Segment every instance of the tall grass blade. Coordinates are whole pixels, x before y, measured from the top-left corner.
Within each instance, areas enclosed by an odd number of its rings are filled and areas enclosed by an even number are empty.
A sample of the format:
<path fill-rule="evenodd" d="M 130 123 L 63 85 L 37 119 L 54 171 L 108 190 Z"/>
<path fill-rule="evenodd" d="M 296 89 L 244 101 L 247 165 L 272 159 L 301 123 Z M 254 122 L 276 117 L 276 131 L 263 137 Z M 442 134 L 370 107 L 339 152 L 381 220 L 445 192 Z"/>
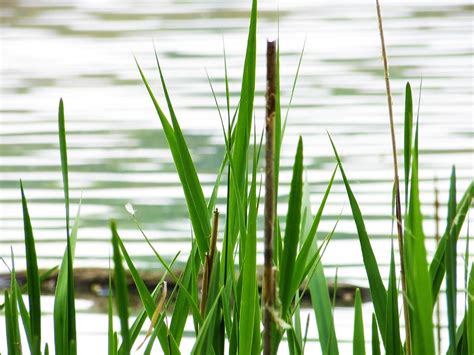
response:
<path fill-rule="evenodd" d="M 247 49 L 245 58 L 241 89 L 240 93 L 239 110 L 236 123 L 235 132 L 235 138 L 232 144 L 232 158 L 234 167 L 232 176 L 229 176 L 230 180 L 235 179 L 235 184 L 238 188 L 234 190 L 232 182 L 230 185 L 231 191 L 236 190 L 243 192 L 247 190 L 248 150 L 250 139 L 250 133 L 252 126 L 253 108 L 255 89 L 256 55 L 256 39 L 257 17 L 257 1 L 253 0 L 252 5 L 247 43 Z M 246 195 L 243 193 L 238 195 L 232 191 L 229 195 L 229 211 L 228 228 L 229 234 L 224 237 L 230 239 L 227 244 L 227 248 L 226 253 L 232 253 L 236 242 L 239 228 L 239 222 L 233 216 L 232 211 L 238 210 L 239 198 L 243 206 L 247 206 Z M 231 266 L 230 262 L 232 258 L 227 258 L 227 264 L 224 270 L 228 270 Z"/>
<path fill-rule="evenodd" d="M 466 325 L 466 329 L 468 348 L 468 353 L 470 354 L 474 353 L 474 262 L 471 265 L 471 270 L 469 276 L 467 292 L 467 304 Z"/>
<path fill-rule="evenodd" d="M 129 312 L 128 308 L 129 304 L 128 297 L 128 286 L 125 271 L 123 267 L 119 244 L 119 237 L 117 231 L 115 222 L 111 221 L 112 241 L 113 250 L 114 272 L 114 285 L 115 293 L 114 293 L 118 315 L 120 320 L 121 328 L 122 341 L 120 354 L 130 354 L 131 348 L 130 333 L 128 320 L 129 316 Z"/>
<path fill-rule="evenodd" d="M 364 264 L 368 278 L 370 290 L 375 312 L 380 329 L 385 329 L 386 325 L 385 319 L 386 317 L 386 309 L 387 293 L 381 278 L 379 269 L 365 226 L 364 220 L 358 204 L 345 173 L 339 156 L 331 137 L 329 136 L 343 179 L 349 200 L 354 220 L 357 228 Z M 382 338 L 384 345 L 386 341 L 385 336 L 382 332 Z"/>
<path fill-rule="evenodd" d="M 454 225 L 447 235 L 448 236 L 445 256 L 446 260 L 446 290 L 447 304 L 448 326 L 449 341 L 451 350 L 450 353 L 454 354 L 454 350 L 456 342 L 456 297 L 457 293 L 456 280 L 457 275 L 456 268 L 457 248 L 456 229 Z M 456 213 L 456 176 L 455 169 L 453 166 L 450 181 L 450 185 L 448 207 L 448 219 L 447 226 L 453 225 L 453 221 Z"/>
<path fill-rule="evenodd" d="M 407 295 L 410 306 L 410 323 L 412 346 L 413 354 L 431 354 L 435 353 L 432 316 L 433 310 L 433 302 L 430 277 L 427 266 L 427 261 L 425 245 L 425 238 L 422 223 L 423 218 L 420 205 L 419 196 L 418 161 L 418 124 L 417 122 L 412 156 L 411 179 L 409 205 L 405 223 L 405 256 L 407 284 Z"/>
<path fill-rule="evenodd" d="M 115 355 L 118 353 L 117 350 L 117 345 L 115 341 L 113 322 L 113 298 L 112 279 L 110 269 L 110 264 L 109 266 L 109 274 L 108 297 L 108 355 Z M 109 264 L 110 262 L 110 257 L 109 259 Z"/>
<path fill-rule="evenodd" d="M 257 271 L 257 263 L 256 259 L 257 253 L 257 228 L 258 210 L 257 187 L 257 148 L 255 145 L 254 150 L 254 160 L 252 175 L 252 179 L 250 191 L 249 206 L 248 227 L 245 246 L 245 251 L 244 262 L 241 268 L 242 288 L 240 304 L 239 327 L 239 349 L 242 354 L 251 354 L 253 342 L 254 328 L 255 307 L 258 307 L 257 281 L 256 277 Z"/>
<path fill-rule="evenodd" d="M 409 82 L 407 81 L 405 91 L 405 110 L 404 133 L 404 168 L 405 198 L 405 208 L 408 204 L 409 182 L 410 176 L 411 156 L 412 140 L 413 114 L 412 90 Z"/>
<path fill-rule="evenodd" d="M 170 149 L 184 192 L 189 213 L 199 250 L 200 257 L 202 261 L 209 247 L 208 239 L 210 234 L 210 217 L 207 212 L 207 207 L 194 165 L 190 157 L 189 150 L 185 142 L 178 124 L 175 119 L 173 110 L 172 117 L 173 125 L 172 127 L 157 101 L 139 64 L 136 62 L 139 71 L 143 82 L 152 100 L 158 115 Z M 163 78 L 162 79 L 163 89 L 166 90 Z M 169 97 L 166 91 L 167 102 Z M 160 72 L 161 75 L 161 68 L 159 68 Z"/>
<path fill-rule="evenodd" d="M 474 181 L 471 181 L 461 200 L 457 205 L 456 210 L 456 214 L 452 224 L 447 226 L 446 230 L 439 242 L 439 243 L 432 261 L 430 265 L 430 274 L 432 286 L 433 299 L 437 299 L 446 269 L 445 260 L 445 256 L 447 245 L 448 234 L 453 230 L 455 231 L 455 238 L 458 239 L 468 211 L 472 203 L 474 196 Z"/>
<path fill-rule="evenodd" d="M 356 288 L 355 299 L 355 303 L 354 307 L 355 311 L 354 320 L 353 348 L 353 355 L 365 355 L 365 347 L 364 328 L 362 314 L 362 303 L 361 299 L 360 290 Z"/>
<path fill-rule="evenodd" d="M 60 99 L 58 113 L 58 127 L 62 174 L 66 217 L 66 248 L 61 265 L 58 276 L 55 293 L 54 312 L 54 318 L 55 348 L 56 354 L 76 354 L 76 333 L 74 284 L 73 263 L 75 246 L 79 221 L 79 210 L 71 235 L 70 228 L 70 211 L 69 188 L 68 165 L 66 135 L 64 109 L 63 99 Z"/>
<path fill-rule="evenodd" d="M 22 182 L 20 181 L 21 194 L 22 198 L 23 219 L 24 223 L 25 245 L 26 253 L 27 275 L 28 294 L 29 304 L 29 314 L 31 338 L 30 350 L 33 355 L 40 354 L 41 352 L 41 312 L 40 289 L 40 283 L 39 279 L 35 243 L 30 217 L 28 210 L 27 201 L 25 196 Z"/>
<path fill-rule="evenodd" d="M 373 312 L 372 317 L 372 336 L 371 340 L 372 346 L 372 355 L 379 355 L 381 354 L 380 349 L 380 344 L 378 332 L 378 328 L 375 314 Z"/>
<path fill-rule="evenodd" d="M 390 266 L 389 282 L 388 286 L 387 297 L 386 322 L 386 328 L 381 330 L 385 332 L 385 340 L 386 338 L 385 349 L 387 355 L 400 355 L 402 352 L 402 346 L 400 338 L 399 310 L 398 305 L 398 300 L 397 283 L 395 271 L 395 259 L 393 246 L 393 242 L 392 244 Z"/>
<path fill-rule="evenodd" d="M 205 351 L 210 349 L 204 350 L 203 346 L 208 334 L 208 332 L 211 328 L 211 325 L 216 313 L 222 292 L 222 288 L 218 293 L 217 297 L 213 304 L 210 308 L 196 338 L 196 340 L 192 350 L 191 349 L 191 354 L 201 354 L 205 353 Z"/>
<path fill-rule="evenodd" d="M 279 271 L 280 275 L 279 283 L 280 293 L 280 299 L 283 317 L 285 317 L 291 303 L 293 296 L 290 292 L 291 288 L 287 286 L 292 284 L 294 275 L 297 249 L 299 242 L 301 215 L 303 180 L 303 144 L 300 136 L 297 148 L 293 170 L 288 207 L 288 212 L 286 220 L 284 243 L 282 254 L 282 258 Z"/>
<path fill-rule="evenodd" d="M 321 348 L 324 355 L 330 354 L 335 355 L 339 353 L 337 339 L 335 329 L 328 284 L 324 272 L 323 264 L 320 261 L 316 266 L 314 273 L 308 280 L 312 304 L 316 318 Z M 309 195 L 305 192 L 305 206 L 308 216 L 306 222 L 308 226 L 301 228 L 304 230 L 310 229 L 304 240 L 296 261 L 295 273 L 298 275 L 304 267 L 303 260 L 307 263 L 309 253 L 315 255 L 317 251 L 316 235 L 320 220 L 335 177 L 336 168 L 331 177 L 320 205 L 312 224 L 308 223 L 311 215 Z M 302 279 L 296 276 L 295 280 Z"/>

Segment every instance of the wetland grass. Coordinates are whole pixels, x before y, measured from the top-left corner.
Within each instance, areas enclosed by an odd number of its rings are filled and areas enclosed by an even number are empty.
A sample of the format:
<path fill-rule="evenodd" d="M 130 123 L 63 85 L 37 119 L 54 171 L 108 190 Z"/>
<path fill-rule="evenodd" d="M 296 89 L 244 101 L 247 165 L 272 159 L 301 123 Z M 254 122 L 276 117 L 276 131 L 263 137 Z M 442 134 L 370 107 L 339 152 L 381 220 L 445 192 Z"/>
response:
<path fill-rule="evenodd" d="M 188 259 L 181 273 L 177 275 L 173 266 L 178 254 L 169 264 L 156 250 L 140 226 L 131 208 L 130 213 L 165 273 L 162 279 L 150 293 L 128 253 L 115 222 L 111 222 L 112 248 L 108 300 L 108 354 L 128 354 L 143 346 L 145 355 L 158 348 L 162 353 L 225 354 L 275 354 L 285 346 L 290 354 L 304 354 L 310 320 L 302 320 L 300 305 L 304 295 L 309 292 L 322 354 L 339 354 L 338 330 L 334 325 L 333 308 L 321 258 L 337 226 L 322 240 L 317 240 L 317 232 L 337 169 L 341 173 L 359 239 L 374 311 L 371 319 L 363 319 L 360 290 L 356 291 L 353 336 L 353 354 L 364 354 L 370 349 L 373 354 L 435 354 L 435 328 L 433 321 L 434 306 L 440 299 L 440 290 L 445 277 L 449 343 L 448 354 L 474 354 L 474 271 L 466 250 L 464 264 L 466 272 L 465 285 L 456 285 L 457 243 L 474 195 L 473 181 L 458 202 L 454 166 L 451 177 L 446 228 L 439 241 L 434 257 L 428 261 L 419 195 L 418 156 L 419 131 L 417 118 L 413 135 L 412 89 L 406 85 L 404 150 L 405 184 L 404 215 L 399 193 L 395 143 L 393 139 L 395 171 L 394 203 L 401 264 L 402 290 L 398 289 L 396 254 L 392 243 L 388 284 L 384 283 L 363 216 L 333 139 L 329 135 L 335 158 L 335 168 L 317 212 L 313 218 L 303 176 L 303 138 L 299 140 L 294 160 L 286 221 L 281 223 L 275 208 L 278 198 L 279 160 L 286 120 L 281 120 L 279 68 L 279 49 L 275 48 L 274 64 L 269 65 L 274 74 L 267 99 L 275 99 L 267 108 L 267 117 L 272 117 L 271 128 L 267 129 L 265 199 L 265 275 L 263 297 L 259 291 L 257 256 L 257 225 L 261 196 L 260 159 L 263 142 L 253 128 L 256 58 L 257 1 L 253 0 L 238 109 L 231 115 L 227 73 L 225 77 L 227 107 L 219 112 L 227 112 L 227 126 L 221 116 L 225 150 L 211 196 L 206 201 L 201 183 L 176 114 L 157 55 L 157 67 L 168 115 L 155 96 L 145 74 L 137 62 L 138 70 L 160 120 L 184 193 L 193 235 Z M 28 351 L 33 354 L 49 354 L 49 346 L 42 341 L 40 282 L 33 231 L 28 210 L 27 193 L 21 186 L 27 267 L 27 308 L 17 278 L 12 254 L 10 287 L 5 290 L 4 308 L 8 354 L 18 354 Z M 77 354 L 73 261 L 80 216 L 79 211 L 70 227 L 68 168 L 64 106 L 61 100 L 59 107 L 59 137 L 65 206 L 66 246 L 56 286 L 54 309 L 54 349 L 56 354 Z M 226 172 L 226 210 L 223 231 L 217 230 L 216 198 Z M 133 320 L 129 312 L 127 273 L 131 275 L 143 306 Z M 194 341 L 193 349 L 183 349 L 181 345 L 188 316 L 193 319 Z M 399 320 L 401 299 L 408 326 L 403 328 Z M 460 294 L 465 296 L 464 309 L 456 309 L 455 298 Z M 364 338 L 363 325 L 371 322 L 371 340 Z M 168 292 L 165 276 L 173 279 L 176 286 Z M 112 321 L 114 315 L 119 317 L 120 329 L 116 330 Z M 21 325 L 28 343 L 21 344 Z M 222 237 L 221 251 L 216 245 L 217 237 Z M 202 272 L 205 277 L 201 287 L 198 278 Z M 461 310 L 463 315 L 461 321 L 455 317 Z M 172 303 L 175 311 L 168 313 Z M 387 84 L 388 68 L 385 62 Z M 147 328 L 146 336 L 140 332 Z"/>

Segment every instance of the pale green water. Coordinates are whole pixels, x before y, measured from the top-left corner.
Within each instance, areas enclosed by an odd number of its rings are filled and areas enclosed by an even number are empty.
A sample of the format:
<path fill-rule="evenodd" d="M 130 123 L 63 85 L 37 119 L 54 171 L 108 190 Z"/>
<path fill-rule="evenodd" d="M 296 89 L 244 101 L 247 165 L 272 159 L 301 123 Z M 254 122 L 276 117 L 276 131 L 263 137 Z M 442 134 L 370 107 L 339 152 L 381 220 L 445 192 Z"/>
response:
<path fill-rule="evenodd" d="M 177 113 L 188 139 L 205 194 L 209 196 L 223 152 L 220 124 L 204 71 L 208 69 L 223 106 L 224 102 L 222 38 L 226 47 L 234 108 L 237 103 L 248 21 L 249 1 L 6 1 L 1 4 L 0 179 L 0 256 L 8 257 L 11 244 L 21 266 L 24 253 L 18 179 L 24 179 L 41 267 L 56 265 L 63 251 L 65 239 L 56 119 L 59 96 L 65 99 L 68 134 L 71 194 L 75 202 L 83 195 L 83 226 L 80 230 L 76 266 L 107 266 L 109 251 L 108 219 L 116 218 L 131 253 L 142 267 L 157 267 L 142 239 L 130 221 L 123 206 L 130 201 L 145 229 L 165 255 L 188 250 L 190 230 L 184 199 L 160 126 L 133 62 L 135 54 L 160 93 L 153 55 L 153 39 L 157 48 Z M 306 36 L 306 48 L 283 148 L 282 198 L 280 211 L 284 212 L 290 177 L 290 166 L 298 135 L 303 134 L 307 175 L 312 190 L 311 199 L 316 210 L 335 163 L 326 134 L 327 129 L 334 137 L 367 221 L 368 233 L 381 239 L 373 242 L 382 265 L 388 263 L 392 177 L 388 120 L 375 12 L 373 1 L 282 1 L 279 5 L 283 103 L 287 102 L 299 55 Z M 473 47 L 472 6 L 469 1 L 439 1 L 422 4 L 384 0 L 383 7 L 399 140 L 397 145 L 402 146 L 403 94 L 405 82 L 410 79 L 416 97 L 421 75 L 423 83 L 420 129 L 422 196 L 428 236 L 433 237 L 433 177 L 438 176 L 441 201 L 446 201 L 450 166 L 456 164 L 460 192 L 473 177 L 472 59 Z M 331 243 L 324 260 L 330 277 L 339 268 L 339 278 L 365 285 L 365 279 L 350 211 L 342 185 L 338 182 L 329 201 L 321 231 L 329 231 L 343 210 L 335 241 Z M 257 126 L 261 130 L 263 119 L 264 62 L 265 38 L 276 36 L 277 4 L 271 1 L 261 1 L 258 43 Z M 221 198 L 219 208 L 224 212 L 225 206 Z"/>

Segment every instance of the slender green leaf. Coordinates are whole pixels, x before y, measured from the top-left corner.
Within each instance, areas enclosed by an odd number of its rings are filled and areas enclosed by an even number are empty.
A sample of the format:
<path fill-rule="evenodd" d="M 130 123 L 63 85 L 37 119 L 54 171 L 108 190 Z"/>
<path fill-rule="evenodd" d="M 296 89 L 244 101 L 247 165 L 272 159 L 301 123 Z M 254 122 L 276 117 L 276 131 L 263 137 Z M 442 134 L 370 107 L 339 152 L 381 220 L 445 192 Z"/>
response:
<path fill-rule="evenodd" d="M 444 276 L 446 268 L 445 263 L 445 255 L 447 244 L 448 235 L 452 230 L 456 231 L 455 239 L 458 239 L 463 224 L 474 197 L 474 181 L 471 181 L 461 200 L 457 205 L 456 210 L 456 215 L 452 224 L 448 226 L 442 238 L 441 238 L 430 266 L 430 274 L 432 286 L 433 299 L 437 299 Z"/>
<path fill-rule="evenodd" d="M 280 275 L 279 284 L 283 318 L 285 317 L 293 296 L 290 292 L 290 286 L 293 280 L 295 267 L 297 248 L 299 241 L 301 216 L 302 196 L 303 182 L 302 178 L 303 174 L 303 145 L 301 137 L 300 137 L 295 158 L 295 162 L 293 168 L 293 177 L 292 177 L 286 222 L 284 244 L 282 254 L 282 258 L 279 271 Z"/>
<path fill-rule="evenodd" d="M 40 289 L 40 285 L 38 271 L 36 250 L 32 227 L 27 205 L 27 201 L 25 196 L 22 182 L 20 180 L 20 184 L 22 199 L 22 203 L 24 227 L 26 256 L 27 272 L 28 298 L 29 300 L 29 313 L 31 337 L 32 342 L 30 345 L 30 350 L 33 355 L 40 354 L 41 352 L 41 312 Z"/>
<path fill-rule="evenodd" d="M 121 347 L 122 351 L 120 354 L 130 354 L 131 350 L 130 331 L 128 321 L 129 315 L 128 286 L 125 271 L 122 264 L 122 257 L 119 246 L 119 237 L 117 231 L 115 222 L 113 220 L 111 223 L 112 238 L 114 269 L 114 279 L 115 297 L 117 310 L 120 321 L 121 327 L 122 343 Z"/>
<path fill-rule="evenodd" d="M 469 276 L 468 286 L 467 293 L 467 302 L 468 304 L 466 318 L 466 330 L 468 346 L 468 353 L 470 354 L 474 353 L 474 262 L 471 265 L 471 270 Z"/>
<path fill-rule="evenodd" d="M 425 244 L 425 238 L 423 230 L 421 208 L 419 198 L 418 161 L 418 122 L 414 140 L 414 145 L 412 158 L 410 193 L 408 211 L 405 222 L 405 233 L 404 256 L 406 273 L 407 287 L 408 292 L 407 296 L 410 307 L 410 326 L 412 337 L 412 348 L 413 354 L 434 354 L 435 352 L 432 315 L 433 305 L 430 276 L 428 271 Z"/>
<path fill-rule="evenodd" d="M 402 350 L 401 347 L 400 332 L 399 315 L 398 300 L 397 283 L 395 271 L 395 259 L 393 245 L 393 240 L 392 243 L 389 280 L 387 295 L 386 322 L 386 327 L 384 331 L 386 341 L 385 345 L 386 355 L 400 355 Z"/>
<path fill-rule="evenodd" d="M 356 288 L 355 298 L 354 311 L 355 309 L 354 322 L 353 347 L 353 355 L 365 355 L 365 348 L 364 329 L 362 313 L 362 303 L 361 299 L 360 290 Z"/>
<path fill-rule="evenodd" d="M 356 199 L 351 189 L 340 159 L 334 144 L 330 136 L 329 136 L 344 182 L 348 196 L 354 220 L 357 228 L 364 264 L 369 282 L 371 294 L 375 312 L 380 329 L 385 329 L 386 325 L 385 321 L 386 313 L 387 292 L 381 278 L 377 262 L 365 226 L 364 220 Z M 382 332 L 382 339 L 385 345 L 385 336 Z"/>
<path fill-rule="evenodd" d="M 405 92 L 405 111 L 404 134 L 404 168 L 405 176 L 404 174 L 405 190 L 405 206 L 408 206 L 409 178 L 410 176 L 411 156 L 412 138 L 413 116 L 413 111 L 412 92 L 411 87 L 409 82 L 407 82 Z"/>
<path fill-rule="evenodd" d="M 378 332 L 378 328 L 375 314 L 373 312 L 372 317 L 372 339 L 371 337 L 372 345 L 372 355 L 379 355 L 381 354 L 380 349 L 380 344 Z"/>
<path fill-rule="evenodd" d="M 454 227 L 448 232 L 448 236 L 445 256 L 446 260 L 446 292 L 447 302 L 448 324 L 448 330 L 451 353 L 454 354 L 454 346 L 456 342 L 456 296 L 457 292 L 456 285 L 456 280 L 457 274 L 456 270 L 457 266 L 456 264 L 457 250 L 456 246 L 457 242 L 456 235 L 456 228 Z M 448 219 L 447 226 L 453 225 L 453 221 L 456 213 L 456 180 L 455 169 L 453 166 L 450 182 L 450 188 L 448 206 Z"/>

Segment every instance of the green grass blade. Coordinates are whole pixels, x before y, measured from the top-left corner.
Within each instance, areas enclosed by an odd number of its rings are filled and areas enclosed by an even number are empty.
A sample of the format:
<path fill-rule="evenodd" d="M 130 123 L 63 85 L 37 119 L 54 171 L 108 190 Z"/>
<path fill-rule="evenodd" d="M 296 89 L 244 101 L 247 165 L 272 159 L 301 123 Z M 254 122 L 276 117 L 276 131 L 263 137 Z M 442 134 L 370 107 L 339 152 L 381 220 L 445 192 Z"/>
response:
<path fill-rule="evenodd" d="M 119 354 L 129 354 L 131 351 L 131 343 L 129 325 L 128 321 L 129 315 L 128 287 L 126 275 L 122 262 L 122 257 L 119 246 L 119 237 L 117 231 L 115 222 L 111 221 L 112 241 L 113 250 L 114 272 L 114 283 L 115 293 L 114 293 L 118 315 L 120 320 L 121 328 L 122 342 L 121 346 L 122 352 Z"/>
<path fill-rule="evenodd" d="M 115 342 L 113 322 L 113 298 L 112 279 L 110 269 L 110 265 L 109 268 L 109 276 L 108 299 L 108 354 L 111 355 L 115 355 L 118 353 L 117 350 L 117 345 Z M 110 257 L 109 259 L 109 264 L 110 262 Z"/>
<path fill-rule="evenodd" d="M 372 317 L 372 336 L 371 340 L 372 346 L 372 355 L 379 355 L 381 354 L 380 349 L 380 344 L 378 332 L 378 328 L 375 314 L 373 312 Z"/>
<path fill-rule="evenodd" d="M 189 151 L 183 137 L 177 121 L 174 116 L 174 111 L 172 115 L 173 127 L 169 122 L 157 101 L 139 64 L 136 62 L 139 71 L 143 82 L 152 100 L 159 117 L 164 132 L 183 188 L 190 217 L 198 246 L 201 259 L 202 261 L 209 247 L 210 225 L 210 217 L 207 212 L 207 207 L 194 165 L 190 157 Z M 164 83 L 164 79 L 162 79 L 163 88 L 167 90 Z M 167 100 L 170 104 L 169 97 L 166 91 Z"/>
<path fill-rule="evenodd" d="M 257 253 L 257 228 L 258 210 L 257 187 L 257 147 L 254 145 L 254 153 L 252 179 L 250 191 L 249 205 L 248 226 L 244 251 L 244 262 L 241 266 L 242 284 L 242 289 L 240 303 L 239 326 L 239 349 L 242 354 L 251 354 L 253 344 L 255 308 L 258 304 L 255 299 L 257 291 L 257 263 L 256 259 Z"/>
<path fill-rule="evenodd" d="M 410 306 L 410 326 L 412 338 L 412 349 L 414 354 L 435 354 L 432 314 L 433 308 L 433 302 L 430 277 L 427 266 L 427 261 L 425 245 L 425 239 L 422 222 L 423 220 L 419 198 L 418 159 L 418 122 L 414 140 L 414 146 L 412 156 L 411 178 L 410 193 L 408 211 L 405 222 L 405 248 L 404 246 L 408 294 L 407 295 Z"/>
<path fill-rule="evenodd" d="M 288 212 L 286 220 L 284 243 L 281 262 L 279 270 L 280 276 L 279 280 L 280 296 L 283 317 L 285 318 L 293 297 L 288 286 L 292 284 L 294 275 L 297 249 L 299 242 L 301 214 L 303 181 L 303 145 L 301 137 L 300 137 L 295 158 L 295 162 L 293 168 L 293 175 L 291 183 L 290 193 L 288 205 Z"/>
<path fill-rule="evenodd" d="M 203 354 L 210 349 L 203 350 L 203 346 L 208 335 L 209 330 L 211 329 L 211 325 L 215 317 L 216 312 L 218 308 L 217 306 L 219 303 L 223 288 L 221 288 L 216 299 L 213 304 L 210 308 L 196 338 L 196 340 L 192 350 L 191 349 L 191 354 Z"/>
<path fill-rule="evenodd" d="M 255 92 L 256 62 L 256 39 L 257 17 L 257 1 L 253 0 L 252 5 L 247 43 L 247 49 L 245 58 L 240 97 L 239 110 L 236 123 L 235 132 L 235 138 L 232 144 L 232 153 L 231 155 L 234 167 L 234 171 L 230 180 L 236 180 L 230 185 L 231 191 L 234 190 L 233 185 L 237 186 L 238 191 L 247 191 L 248 153 L 252 124 L 254 96 Z M 229 240 L 226 252 L 232 251 L 237 239 L 239 228 L 239 219 L 234 218 L 232 212 L 238 209 L 239 203 L 243 206 L 247 206 L 246 194 L 237 194 L 232 191 L 229 195 L 229 217 L 228 222 Z M 227 264 L 224 270 L 229 270 L 231 266 L 229 261 L 233 258 L 228 258 Z"/>
<path fill-rule="evenodd" d="M 10 300 L 10 316 L 8 317 L 5 309 L 5 316 L 7 323 L 9 317 L 10 319 L 12 341 L 14 345 L 14 354 L 21 354 L 22 350 L 19 321 L 18 310 L 18 302 L 17 298 L 19 297 L 17 291 L 18 287 L 16 278 L 16 274 L 14 256 L 12 248 L 11 253 L 12 268 L 10 274 L 10 287 L 8 291 L 9 296 Z M 5 298 L 5 306 L 8 304 Z M 8 335 L 7 337 L 8 341 L 9 339 Z"/>
<path fill-rule="evenodd" d="M 474 262 L 471 265 L 471 270 L 469 276 L 467 294 L 467 301 L 468 307 L 467 305 L 466 324 L 466 328 L 468 348 L 468 353 L 470 354 L 474 353 Z"/>
<path fill-rule="evenodd" d="M 27 277 L 29 308 L 30 327 L 32 344 L 30 348 L 32 355 L 41 354 L 41 312 L 40 289 L 40 285 L 38 271 L 36 250 L 32 227 L 27 205 L 27 201 L 25 196 L 22 182 L 20 182 L 22 201 L 25 241 L 27 272 Z"/>
<path fill-rule="evenodd" d="M 364 264 L 368 278 L 373 303 L 375 312 L 380 329 L 385 329 L 386 306 L 387 294 L 386 290 L 381 278 L 379 269 L 365 226 L 364 220 L 358 204 L 350 186 L 342 165 L 341 161 L 331 137 L 329 137 L 340 169 L 348 196 L 354 220 L 357 228 Z M 382 332 L 382 340 L 385 345 L 385 337 Z"/>
<path fill-rule="evenodd" d="M 332 186 L 337 168 L 334 170 L 327 187 L 319 208 L 317 213 L 311 225 L 308 234 L 304 237 L 302 237 L 302 244 L 295 263 L 295 276 L 293 277 L 293 281 L 291 289 L 291 293 L 294 293 L 304 279 L 307 275 L 303 273 L 307 266 L 308 260 L 311 259 L 310 254 L 316 254 L 316 246 L 315 239 L 324 208 Z M 306 197 L 305 207 L 307 212 L 308 218 L 310 217 L 310 207 L 309 196 Z M 304 231 L 306 225 L 309 225 L 309 221 L 303 221 L 302 224 L 303 228 L 301 229 Z"/>
<path fill-rule="evenodd" d="M 5 290 L 4 295 L 4 311 L 6 334 L 7 347 L 9 355 L 13 355 L 17 353 L 15 343 L 16 339 L 13 322 L 14 322 L 13 318 L 13 314 L 12 306 L 16 308 L 16 304 L 12 304 L 9 294 L 10 290 Z"/>
<path fill-rule="evenodd" d="M 386 324 L 386 328 L 381 331 L 386 333 L 385 334 L 386 343 L 385 344 L 386 355 L 400 355 L 402 350 L 401 347 L 400 332 L 399 315 L 398 300 L 397 283 L 395 271 L 395 259 L 393 245 L 393 240 L 392 243 L 389 280 L 387 295 Z"/>
<path fill-rule="evenodd" d="M 362 303 L 361 299 L 360 290 L 356 288 L 355 299 L 355 303 L 354 307 L 355 311 L 354 318 L 354 323 L 353 346 L 353 355 L 365 355 L 365 348 L 364 329 L 362 313 Z"/>
<path fill-rule="evenodd" d="M 456 231 L 455 239 L 458 239 L 468 211 L 472 203 L 474 196 L 474 181 L 471 181 L 461 200 L 457 205 L 456 210 L 456 215 L 452 224 L 453 225 L 448 225 L 446 231 L 441 238 L 430 266 L 430 274 L 432 286 L 433 299 L 437 299 L 446 269 L 445 261 L 445 257 L 448 235 L 452 230 Z"/>
<path fill-rule="evenodd" d="M 149 318 L 152 319 L 156 307 L 153 298 L 130 257 L 120 237 L 117 232 L 117 240 L 120 251 L 126 263 L 130 273 L 133 279 L 141 301 Z M 167 328 L 157 333 L 161 345 L 164 350 L 168 348 L 168 340 L 166 335 L 168 332 Z M 130 333 L 131 333 L 130 338 L 131 342 L 130 346 L 132 346 L 138 334 L 131 330 Z M 160 326 L 164 326 L 161 323 Z"/>
<path fill-rule="evenodd" d="M 411 87 L 409 82 L 407 82 L 405 92 L 405 111 L 404 134 L 404 174 L 405 190 L 405 206 L 409 205 L 408 204 L 409 180 L 410 175 L 411 157 L 412 138 L 413 116 L 413 111 L 412 92 Z"/>
<path fill-rule="evenodd" d="M 456 279 L 457 275 L 456 268 L 457 249 L 456 228 L 452 228 L 448 235 L 445 258 L 446 258 L 446 290 L 447 304 L 448 326 L 449 341 L 452 355 L 453 355 L 456 342 L 456 296 L 457 292 L 456 285 Z M 448 207 L 448 220 L 447 225 L 453 225 L 453 221 L 456 213 L 456 179 L 455 168 L 453 167 L 450 181 L 450 185 Z"/>
<path fill-rule="evenodd" d="M 80 213 L 81 207 L 79 206 L 72 230 L 63 257 L 56 284 L 53 313 L 54 327 L 55 352 L 58 354 L 67 353 L 71 343 L 72 342 L 76 343 L 75 307 L 74 302 L 74 277 L 72 269 L 72 265 L 74 258 L 78 230 L 80 222 Z"/>

